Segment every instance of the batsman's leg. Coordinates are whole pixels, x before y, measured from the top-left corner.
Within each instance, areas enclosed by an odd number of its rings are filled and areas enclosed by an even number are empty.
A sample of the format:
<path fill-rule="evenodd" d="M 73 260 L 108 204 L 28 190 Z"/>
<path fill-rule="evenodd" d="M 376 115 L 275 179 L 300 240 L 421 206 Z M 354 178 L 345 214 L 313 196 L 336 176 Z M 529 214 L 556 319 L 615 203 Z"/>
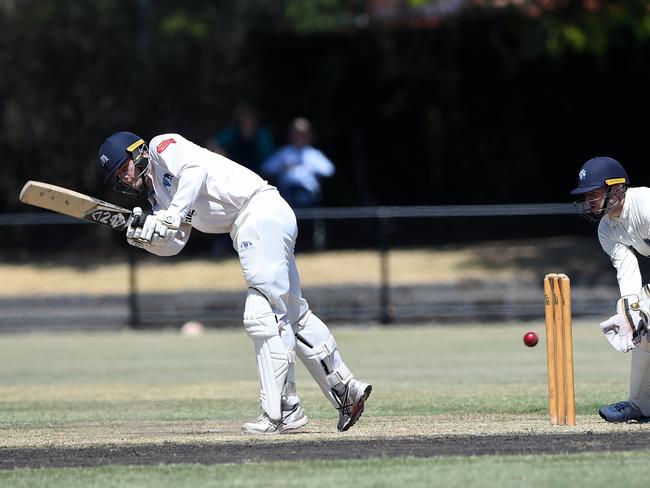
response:
<path fill-rule="evenodd" d="M 283 411 L 287 411 L 293 409 L 295 405 L 300 402 L 296 389 L 295 370 L 295 364 L 296 354 L 295 350 L 296 344 L 296 339 L 290 324 L 281 320 L 279 329 L 281 338 L 288 355 L 288 369 L 286 381 L 282 392 L 281 401 Z"/>
<path fill-rule="evenodd" d="M 276 434 L 299 428 L 307 423 L 307 419 L 298 402 L 283 408 L 282 395 L 297 399 L 295 392 L 295 381 L 292 386 L 286 382 L 289 375 L 290 365 L 295 362 L 293 351 L 288 351 L 280 336 L 279 325 L 267 299 L 257 290 L 249 288 L 244 311 L 244 323 L 246 331 L 253 341 L 255 347 L 257 366 L 261 388 L 260 400 L 262 413 L 256 422 L 245 423 L 242 427 L 243 433 L 262 434 Z"/>
<path fill-rule="evenodd" d="M 334 338 L 325 324 L 316 316 L 309 309 L 293 328 L 296 335 L 296 353 L 320 387 L 326 397 L 339 412 L 338 431 L 345 431 L 354 425 L 363 412 L 365 403 L 372 390 L 372 386 L 355 379 L 350 371 L 343 361 L 339 352 Z"/>

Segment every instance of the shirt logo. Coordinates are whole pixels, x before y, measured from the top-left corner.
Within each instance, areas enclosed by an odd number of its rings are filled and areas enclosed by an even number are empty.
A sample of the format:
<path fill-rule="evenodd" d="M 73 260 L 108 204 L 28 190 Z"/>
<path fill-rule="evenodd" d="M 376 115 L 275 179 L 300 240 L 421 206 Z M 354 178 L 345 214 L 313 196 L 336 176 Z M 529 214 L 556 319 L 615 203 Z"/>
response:
<path fill-rule="evenodd" d="M 242 251 L 253 247 L 253 243 L 250 241 L 244 241 L 239 244 L 239 251 Z"/>
<path fill-rule="evenodd" d="M 579 173 L 579 180 L 581 180 L 581 181 L 586 179 L 587 173 L 585 169 L 581 169 L 581 171 Z"/>
<path fill-rule="evenodd" d="M 156 150 L 159 154 L 163 152 L 169 145 L 176 143 L 176 141 L 172 138 L 164 140 L 157 145 Z"/>
<path fill-rule="evenodd" d="M 162 178 L 162 183 L 164 187 L 168 189 L 171 187 L 171 183 L 173 178 L 173 175 L 169 173 L 165 173 L 165 174 Z"/>

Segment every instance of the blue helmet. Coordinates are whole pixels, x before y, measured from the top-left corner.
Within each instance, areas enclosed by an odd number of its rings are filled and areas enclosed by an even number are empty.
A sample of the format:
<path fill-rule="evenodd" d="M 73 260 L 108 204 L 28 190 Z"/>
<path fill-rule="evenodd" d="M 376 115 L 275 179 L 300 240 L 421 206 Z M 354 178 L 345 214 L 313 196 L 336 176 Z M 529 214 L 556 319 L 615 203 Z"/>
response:
<path fill-rule="evenodd" d="M 627 173 L 620 163 L 610 157 L 595 157 L 586 162 L 580 170 L 578 187 L 573 190 L 570 194 L 581 196 L 580 200 L 574 203 L 579 214 L 590 221 L 597 222 L 613 208 L 624 200 L 626 189 L 629 184 L 629 179 Z M 597 195 L 590 199 L 586 198 L 588 193 L 599 189 L 606 189 L 605 194 Z"/>
<path fill-rule="evenodd" d="M 117 132 L 106 139 L 100 148 L 99 153 L 99 159 L 100 163 L 107 173 L 105 180 L 106 183 L 115 173 L 120 166 L 129 158 L 133 158 L 135 162 L 144 146 L 146 150 L 146 145 L 143 139 L 133 133 L 127 132 Z"/>
<path fill-rule="evenodd" d="M 144 177 L 149 164 L 148 147 L 142 138 L 130 132 L 117 132 L 106 139 L 100 148 L 99 153 L 99 159 L 100 163 L 106 172 L 105 183 L 112 179 L 114 180 L 114 190 L 131 195 L 137 195 L 143 190 L 136 190 L 120 180 L 115 174 L 120 167 L 127 159 L 132 158 L 135 166 L 140 172 L 138 177 Z"/>
<path fill-rule="evenodd" d="M 595 157 L 586 162 L 580 170 L 578 187 L 571 191 L 571 195 L 581 195 L 600 188 L 608 188 L 614 185 L 621 184 L 629 185 L 629 179 L 625 170 L 621 164 L 613 158 L 607 157 Z"/>

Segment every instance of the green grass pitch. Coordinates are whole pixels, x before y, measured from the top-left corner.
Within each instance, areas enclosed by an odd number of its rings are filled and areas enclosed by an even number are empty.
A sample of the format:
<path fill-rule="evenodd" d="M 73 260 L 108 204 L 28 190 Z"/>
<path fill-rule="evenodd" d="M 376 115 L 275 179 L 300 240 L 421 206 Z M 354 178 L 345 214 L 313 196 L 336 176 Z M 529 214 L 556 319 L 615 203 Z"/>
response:
<path fill-rule="evenodd" d="M 543 320 L 525 324 L 365 327 L 332 327 L 347 365 L 358 376 L 375 387 L 360 422 L 346 434 L 336 433 L 336 411 L 328 404 L 302 366 L 297 364 L 298 391 L 311 422 L 302 434 L 254 440 L 239 434 L 239 424 L 258 415 L 258 388 L 252 346 L 242 329 L 211 331 L 200 337 L 183 337 L 176 331 L 97 333 L 39 333 L 0 335 L 0 456 L 8 456 L 12 449 L 93 447 L 212 443 L 218 447 L 257 443 L 272 450 L 282 444 L 345 439 L 351 441 L 416 439 L 434 436 L 538 435 L 574 432 L 647 432 L 648 424 L 612 425 L 602 422 L 595 413 L 600 405 L 626 398 L 630 357 L 613 351 L 602 336 L 595 321 L 574 325 L 574 350 L 578 425 L 574 428 L 548 426 Z M 109 465 L 96 467 L 22 468 L 0 470 L 0 486 L 323 486 L 334 484 L 365 486 L 501 486 L 610 486 L 624 478 L 626 486 L 641 486 L 643 470 L 638 460 L 646 458 L 649 451 L 545 455 L 451 456 L 414 457 L 405 455 L 352 460 L 256 462 L 205 465 L 192 463 L 137 466 Z M 541 343 L 535 348 L 524 347 L 521 336 L 528 330 L 538 331 Z"/>

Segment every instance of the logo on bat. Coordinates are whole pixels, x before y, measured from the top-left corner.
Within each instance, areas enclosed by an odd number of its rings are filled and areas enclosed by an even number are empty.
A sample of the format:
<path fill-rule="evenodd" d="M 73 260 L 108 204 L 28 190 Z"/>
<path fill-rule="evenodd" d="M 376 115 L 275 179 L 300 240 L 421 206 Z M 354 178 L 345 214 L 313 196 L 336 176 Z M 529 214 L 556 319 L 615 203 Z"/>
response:
<path fill-rule="evenodd" d="M 113 228 L 123 228 L 126 224 L 126 220 L 123 214 L 119 212 L 115 212 L 104 210 L 99 209 L 90 213 L 88 216 L 91 221 L 111 226 Z"/>

